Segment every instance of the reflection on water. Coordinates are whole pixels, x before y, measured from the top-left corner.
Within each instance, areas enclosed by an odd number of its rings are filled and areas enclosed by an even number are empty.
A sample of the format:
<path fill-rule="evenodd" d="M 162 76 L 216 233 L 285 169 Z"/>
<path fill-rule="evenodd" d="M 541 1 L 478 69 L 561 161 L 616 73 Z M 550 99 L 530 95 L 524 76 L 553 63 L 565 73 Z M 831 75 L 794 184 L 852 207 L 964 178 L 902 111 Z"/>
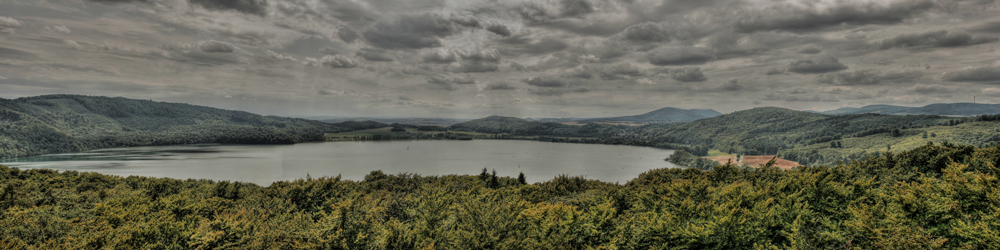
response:
<path fill-rule="evenodd" d="M 0 162 L 5 164 L 14 162 L 19 163 L 60 161 L 137 161 L 160 160 L 176 160 L 178 157 L 201 154 L 223 153 L 228 148 L 218 145 L 212 145 L 195 145 L 173 146 L 149 147 L 139 147 L 106 149 L 102 149 L 79 153 L 73 153 L 51 154 L 32 157 L 20 158 L 1 161 Z"/>
<path fill-rule="evenodd" d="M 9 160 L 0 164 L 24 169 L 35 168 L 87 171 L 123 176 L 136 175 L 185 179 L 189 178 L 242 181 L 266 185 L 276 181 L 303 178 L 308 174 L 315 177 L 341 175 L 343 179 L 360 180 L 372 170 L 381 170 L 387 174 L 404 173 L 415 173 L 423 175 L 478 174 L 482 168 L 496 170 L 498 175 L 514 176 L 523 171 L 529 182 L 546 181 L 559 174 L 623 183 L 650 169 L 677 166 L 662 160 L 670 155 L 673 151 L 642 147 L 624 146 L 554 143 L 526 141 L 491 140 L 468 141 L 412 141 L 307 143 L 291 145 L 199 145 L 140 147 L 95 150 L 81 153 L 55 154 Z"/>

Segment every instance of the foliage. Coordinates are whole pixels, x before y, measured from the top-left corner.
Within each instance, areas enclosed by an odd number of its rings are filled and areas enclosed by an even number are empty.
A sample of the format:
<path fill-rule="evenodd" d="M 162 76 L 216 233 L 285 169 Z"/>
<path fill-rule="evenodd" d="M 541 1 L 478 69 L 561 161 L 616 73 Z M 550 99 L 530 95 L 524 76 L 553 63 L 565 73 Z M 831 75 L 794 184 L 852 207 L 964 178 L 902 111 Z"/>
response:
<path fill-rule="evenodd" d="M 707 171 L 691 169 L 653 169 L 622 185 L 560 175 L 547 182 L 528 184 L 487 171 L 478 176 L 427 176 L 373 172 L 360 181 L 342 180 L 339 176 L 276 182 L 266 187 L 248 183 L 204 180 L 111 176 L 91 173 L 0 167 L 0 249 L 207 249 L 226 248 L 249 249 L 733 249 L 844 249 L 990 249 L 1000 244 L 1000 183 L 996 166 L 1000 158 L 1000 147 L 980 148 L 949 144 L 926 144 L 915 149 L 832 166 L 815 166 L 784 170 L 766 166 L 758 169 L 743 169 L 724 164 Z"/>
<path fill-rule="evenodd" d="M 0 159 L 31 156 L 50 153 L 72 152 L 113 147 L 207 143 L 284 144 L 323 140 L 324 133 L 346 131 L 374 126 L 384 127 L 385 124 L 370 122 L 346 122 L 342 124 L 332 124 L 309 120 L 257 115 L 246 112 L 225 110 L 193 105 L 121 98 L 96 97 L 73 95 L 48 95 L 0 101 Z"/>
<path fill-rule="evenodd" d="M 715 161 L 699 157 L 684 150 L 676 150 L 669 158 L 665 159 L 670 162 L 681 166 L 685 166 L 697 169 L 706 170 L 710 169 L 719 163 Z"/>
<path fill-rule="evenodd" d="M 591 137 L 611 137 L 618 133 L 627 126 L 622 127 L 604 124 L 592 123 L 583 126 L 569 125 L 551 122 L 540 122 L 530 121 L 518 118 L 497 116 L 491 116 L 487 117 L 449 126 L 449 130 L 460 131 L 466 131 L 493 134 L 507 134 L 517 136 L 529 136 L 533 135 L 556 136 Z"/>

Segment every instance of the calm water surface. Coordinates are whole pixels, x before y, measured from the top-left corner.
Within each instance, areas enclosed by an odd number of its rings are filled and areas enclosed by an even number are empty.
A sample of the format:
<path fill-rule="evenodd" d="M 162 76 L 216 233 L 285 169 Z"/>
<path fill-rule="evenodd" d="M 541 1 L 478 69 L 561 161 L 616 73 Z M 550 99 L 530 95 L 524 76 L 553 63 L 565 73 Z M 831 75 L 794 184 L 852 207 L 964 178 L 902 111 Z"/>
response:
<path fill-rule="evenodd" d="M 134 175 L 185 179 L 189 178 L 240 181 L 268 185 L 275 181 L 304 178 L 308 174 L 314 177 L 341 175 L 343 179 L 360 180 L 372 170 L 381 170 L 387 174 L 414 173 L 422 175 L 479 174 L 482 168 L 496 170 L 498 175 L 516 177 L 519 172 L 524 172 L 529 183 L 549 180 L 560 173 L 611 182 L 625 183 L 641 173 L 656 168 L 670 168 L 678 166 L 664 161 L 674 151 L 643 147 L 607 145 L 557 143 L 511 140 L 483 140 L 461 141 L 442 141 L 386 141 L 305 143 L 292 145 L 201 145 L 138 147 L 96 150 L 81 153 L 57 154 L 11 160 L 0 164 L 24 169 L 39 168 L 85 171 L 124 176 Z"/>

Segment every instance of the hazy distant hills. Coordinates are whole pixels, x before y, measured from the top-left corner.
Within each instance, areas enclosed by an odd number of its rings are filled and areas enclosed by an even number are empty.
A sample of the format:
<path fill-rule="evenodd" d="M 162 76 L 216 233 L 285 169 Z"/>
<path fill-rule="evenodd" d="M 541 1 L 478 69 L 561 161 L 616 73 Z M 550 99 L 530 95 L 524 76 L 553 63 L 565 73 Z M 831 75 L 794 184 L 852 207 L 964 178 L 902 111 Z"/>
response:
<path fill-rule="evenodd" d="M 870 105 L 859 108 L 847 107 L 817 113 L 832 115 L 859 114 L 862 113 L 872 113 L 896 115 L 907 115 L 920 114 L 950 116 L 970 116 L 994 114 L 1000 114 L 1000 104 L 953 103 L 944 103 L 940 104 L 932 104 L 921 107 L 910 107 L 890 105 Z"/>
<path fill-rule="evenodd" d="M 434 118 L 393 118 L 371 117 L 358 117 L 336 118 L 329 118 L 307 117 L 307 119 L 312 119 L 330 123 L 340 123 L 350 121 L 371 121 L 388 124 L 395 123 L 414 125 L 429 125 L 448 126 L 468 121 L 471 119 Z"/>
<path fill-rule="evenodd" d="M 630 122 L 637 123 L 660 122 L 687 122 L 718 116 L 723 114 L 711 109 L 680 109 L 671 107 L 667 107 L 639 115 L 601 118 L 585 119 L 578 121 L 579 123 L 602 122 Z"/>
<path fill-rule="evenodd" d="M 148 100 L 72 95 L 47 95 L 6 100 L 0 98 L 0 159 L 52 153 L 73 152 L 112 147 L 213 143 L 281 144 L 323 140 L 324 133 L 365 129 L 373 126 L 382 127 L 386 124 L 356 122 L 333 124 L 310 120 L 259 115 L 241 111 L 235 111 L 178 103 L 156 102 Z"/>
<path fill-rule="evenodd" d="M 564 124 L 555 122 L 541 122 L 512 117 L 494 116 L 487 117 L 468 121 L 450 126 L 448 130 L 475 132 L 493 134 L 506 134 L 522 136 L 552 136 L 597 137 L 609 137 L 619 133 L 620 129 L 613 125 L 592 123 L 581 126 Z"/>

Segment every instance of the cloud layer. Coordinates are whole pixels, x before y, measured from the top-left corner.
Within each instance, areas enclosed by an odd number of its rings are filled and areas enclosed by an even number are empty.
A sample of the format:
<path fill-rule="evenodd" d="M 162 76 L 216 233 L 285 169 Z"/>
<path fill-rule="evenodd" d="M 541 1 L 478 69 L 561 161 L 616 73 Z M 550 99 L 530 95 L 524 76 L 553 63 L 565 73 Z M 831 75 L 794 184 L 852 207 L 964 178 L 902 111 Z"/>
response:
<path fill-rule="evenodd" d="M 591 117 L 635 114 L 664 107 L 709 108 L 727 112 L 755 105 L 817 110 L 873 104 L 915 105 L 967 101 L 963 93 L 980 93 L 985 102 L 1000 102 L 1000 91 L 992 85 L 1000 83 L 1000 8 L 990 1 L 884 0 L 873 1 L 607 0 L 562 0 L 540 1 L 498 0 L 88 0 L 80 1 L 0 1 L 0 73 L 0 97 L 8 98 L 49 93 L 97 94 L 185 102 L 280 115 L 405 116 L 480 117 L 491 114 L 538 117 Z M 71 83 L 82 82 L 112 92 L 94 93 Z"/>

